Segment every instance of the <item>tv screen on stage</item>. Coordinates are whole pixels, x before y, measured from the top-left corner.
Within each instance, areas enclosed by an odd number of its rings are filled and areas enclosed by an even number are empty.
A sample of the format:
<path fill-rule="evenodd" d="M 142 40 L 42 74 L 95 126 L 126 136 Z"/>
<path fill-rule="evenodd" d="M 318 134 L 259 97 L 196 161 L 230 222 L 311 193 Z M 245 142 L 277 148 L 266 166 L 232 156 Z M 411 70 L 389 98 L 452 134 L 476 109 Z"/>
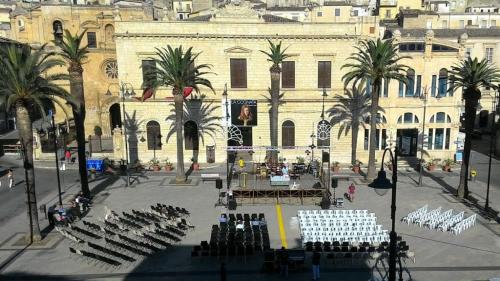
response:
<path fill-rule="evenodd" d="M 257 126 L 257 100 L 231 100 L 231 121 L 233 125 L 243 127 L 253 126 Z"/>

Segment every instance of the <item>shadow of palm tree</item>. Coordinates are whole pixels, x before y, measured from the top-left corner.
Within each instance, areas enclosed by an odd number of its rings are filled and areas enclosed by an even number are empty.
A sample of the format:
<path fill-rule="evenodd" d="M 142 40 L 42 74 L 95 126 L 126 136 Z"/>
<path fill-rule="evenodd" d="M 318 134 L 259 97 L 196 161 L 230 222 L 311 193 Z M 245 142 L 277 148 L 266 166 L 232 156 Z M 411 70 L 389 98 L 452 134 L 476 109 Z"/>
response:
<path fill-rule="evenodd" d="M 139 130 L 144 120 L 138 120 L 136 116 L 137 113 L 135 109 L 132 114 L 133 115 L 129 115 L 126 111 L 125 114 L 125 126 L 127 131 L 128 139 L 129 159 L 130 163 L 135 163 L 138 159 L 138 134 L 143 132 Z"/>

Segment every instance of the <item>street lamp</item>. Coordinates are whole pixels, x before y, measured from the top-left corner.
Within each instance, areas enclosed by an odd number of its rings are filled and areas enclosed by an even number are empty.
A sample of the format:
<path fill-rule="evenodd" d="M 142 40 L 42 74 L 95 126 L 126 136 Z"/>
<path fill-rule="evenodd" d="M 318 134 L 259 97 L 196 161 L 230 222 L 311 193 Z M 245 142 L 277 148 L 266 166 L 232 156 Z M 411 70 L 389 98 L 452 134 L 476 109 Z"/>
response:
<path fill-rule="evenodd" d="M 500 84 L 495 93 L 495 95 L 493 103 L 493 116 L 492 120 L 491 129 L 493 131 L 490 135 L 490 145 L 489 158 L 488 169 L 487 186 L 486 197 L 485 210 L 488 211 L 489 205 L 489 196 L 490 184 L 491 174 L 492 156 L 494 149 L 494 144 L 496 140 L 496 137 L 497 129 L 495 128 L 496 116 L 498 113 L 498 111 L 500 103 Z"/>
<path fill-rule="evenodd" d="M 422 128 L 422 137 L 420 153 L 419 166 L 419 177 L 418 186 L 421 187 L 423 183 L 423 162 L 424 146 L 424 142 L 426 133 L 425 131 L 426 117 L 426 113 L 428 98 L 428 88 L 424 86 L 423 91 L 423 93 L 418 97 L 423 101 L 424 107 L 423 117 Z M 436 95 L 436 99 L 440 100 L 441 96 L 442 95 Z"/>
<path fill-rule="evenodd" d="M 227 147 L 228 145 L 228 138 L 229 130 L 227 130 L 226 133 L 226 170 L 227 176 L 226 174 L 227 190 L 231 189 L 230 188 L 230 182 L 229 163 L 229 151 Z M 229 128 L 229 107 L 228 98 L 227 87 L 227 83 L 225 83 L 224 88 L 222 95 L 225 99 L 225 105 L 226 115 L 225 113 L 226 120 L 225 124 L 226 128 Z"/>
<path fill-rule="evenodd" d="M 395 229 L 396 198 L 397 178 L 397 160 L 398 150 L 397 145 L 393 154 L 390 148 L 385 148 L 382 158 L 381 165 L 381 169 L 378 173 L 377 178 L 371 183 L 367 186 L 374 188 L 375 192 L 380 195 L 384 195 L 390 189 L 392 189 L 391 208 L 391 214 L 392 228 L 390 234 L 389 264 L 389 281 L 396 281 L 396 266 L 397 244 L 396 246 L 397 239 L 397 235 Z M 392 170 L 392 183 L 387 177 L 386 173 L 384 169 L 384 158 L 387 152 L 389 152 L 391 158 Z M 401 276 L 400 274 L 400 280 L 402 280 Z"/>
<path fill-rule="evenodd" d="M 135 96 L 135 93 L 132 85 L 129 83 L 122 82 L 120 86 L 120 90 L 122 103 L 123 119 L 123 129 L 125 141 L 125 150 L 126 154 L 125 165 L 127 179 L 126 184 L 128 187 L 130 183 L 129 164 L 128 140 L 127 131 L 126 121 L 125 108 L 125 97 Z"/>

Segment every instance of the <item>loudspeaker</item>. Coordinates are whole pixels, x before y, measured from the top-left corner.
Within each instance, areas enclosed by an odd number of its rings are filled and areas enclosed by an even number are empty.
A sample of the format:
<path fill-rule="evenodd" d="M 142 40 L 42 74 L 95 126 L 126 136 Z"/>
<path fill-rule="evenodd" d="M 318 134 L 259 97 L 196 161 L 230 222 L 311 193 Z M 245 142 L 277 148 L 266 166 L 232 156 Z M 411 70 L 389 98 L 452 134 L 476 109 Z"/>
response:
<path fill-rule="evenodd" d="M 222 179 L 216 179 L 216 188 L 218 189 L 222 189 L 223 185 Z"/>
<path fill-rule="evenodd" d="M 228 209 L 231 210 L 236 210 L 237 206 L 237 203 L 235 199 L 233 197 L 232 199 L 228 199 Z"/>
<path fill-rule="evenodd" d="M 332 178 L 331 181 L 331 187 L 333 188 L 337 188 L 338 186 L 338 179 L 336 178 Z"/>
<path fill-rule="evenodd" d="M 330 209 L 331 203 L 330 199 L 328 198 L 330 197 L 324 196 L 321 201 L 320 205 L 322 209 Z"/>
<path fill-rule="evenodd" d="M 323 151 L 322 154 L 322 162 L 324 163 L 329 162 L 329 157 L 330 159 L 329 152 Z"/>

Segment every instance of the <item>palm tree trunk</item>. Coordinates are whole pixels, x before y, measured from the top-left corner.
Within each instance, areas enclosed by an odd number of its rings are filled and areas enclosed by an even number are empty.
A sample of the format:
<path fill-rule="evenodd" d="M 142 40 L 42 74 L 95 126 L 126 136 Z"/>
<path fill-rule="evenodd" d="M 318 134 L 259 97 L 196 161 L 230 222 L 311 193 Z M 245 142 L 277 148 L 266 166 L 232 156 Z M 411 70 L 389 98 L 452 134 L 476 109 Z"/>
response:
<path fill-rule="evenodd" d="M 481 93 L 477 90 L 467 90 L 464 94 L 465 100 L 465 130 L 466 136 L 465 136 L 463 156 L 460 174 L 460 178 L 459 185 L 457 191 L 457 196 L 460 198 L 467 198 L 469 193 L 468 186 L 469 164 L 470 164 L 471 140 L 472 142 L 471 136 L 473 132 L 476 114 L 476 110 Z"/>
<path fill-rule="evenodd" d="M 176 183 L 182 183 L 186 181 L 186 177 L 184 168 L 183 147 L 184 143 L 183 128 L 183 98 L 182 94 L 180 90 L 174 88 L 173 90 L 175 111 L 175 126 L 177 143 L 177 164 L 176 179 Z"/>
<path fill-rule="evenodd" d="M 351 164 L 354 165 L 356 164 L 357 156 L 357 146 L 358 140 L 359 126 L 359 122 L 353 122 L 352 125 L 352 131 L 351 140 L 352 144 L 351 153 Z M 358 117 L 353 116 L 353 120 L 355 118 L 360 118 Z"/>
<path fill-rule="evenodd" d="M 370 112 L 370 132 L 369 139 L 370 137 L 369 148 L 369 156 L 367 176 L 367 180 L 373 180 L 376 175 L 375 157 L 376 145 L 376 132 L 377 118 L 379 98 L 380 81 L 375 81 L 372 85 L 372 96 Z"/>
<path fill-rule="evenodd" d="M 86 112 L 85 111 L 85 103 L 84 94 L 83 77 L 82 70 L 74 70 L 73 71 L 71 67 L 69 71 L 70 75 L 70 91 L 73 97 L 77 100 L 78 104 L 73 106 L 73 115 L 75 123 L 76 131 L 77 150 L 81 189 L 83 193 L 86 197 L 90 197 L 90 191 L 88 183 L 88 177 L 86 163 L 85 138 L 85 124 L 84 126 Z"/>
<path fill-rule="evenodd" d="M 29 228 L 26 240 L 30 242 L 36 242 L 41 240 L 41 234 L 38 219 L 37 205 L 35 185 L 35 180 L 33 160 L 33 137 L 32 124 L 28 110 L 20 101 L 16 105 L 16 121 L 21 143 L 23 147 L 23 159 L 26 181 L 26 197 L 27 212 L 29 224 Z"/>
<path fill-rule="evenodd" d="M 271 68 L 270 72 L 271 78 L 271 122 L 270 126 L 271 146 L 276 147 L 278 146 L 278 109 L 279 105 L 280 77 L 280 71 L 275 69 Z M 271 154 L 271 162 L 276 163 L 278 159 L 276 150 L 273 150 Z"/>

